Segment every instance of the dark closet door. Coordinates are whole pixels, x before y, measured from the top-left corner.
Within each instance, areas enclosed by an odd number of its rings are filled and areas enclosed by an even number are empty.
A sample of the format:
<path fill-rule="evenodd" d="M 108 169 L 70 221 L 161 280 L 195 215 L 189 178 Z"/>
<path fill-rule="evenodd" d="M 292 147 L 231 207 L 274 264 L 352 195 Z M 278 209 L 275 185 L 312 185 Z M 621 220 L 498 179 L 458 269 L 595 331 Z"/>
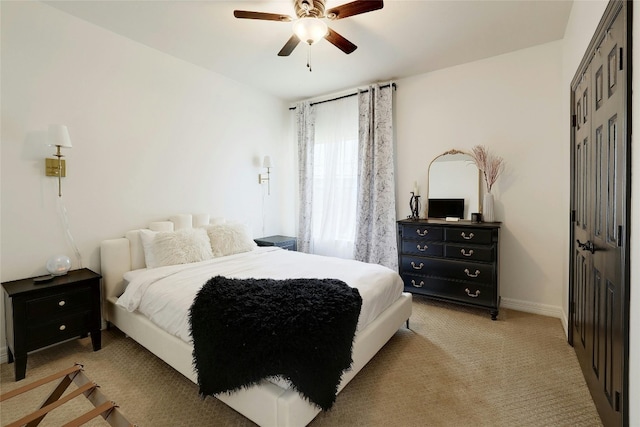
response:
<path fill-rule="evenodd" d="M 572 248 L 572 308 L 570 341 L 574 347 L 591 394 L 604 424 L 609 427 L 626 424 L 626 414 L 628 339 L 628 250 L 627 235 L 629 175 L 628 170 L 627 118 L 626 33 L 626 19 L 620 2 L 613 2 L 608 9 L 610 21 L 596 37 L 592 52 L 588 51 L 582 69 L 572 85 L 572 98 L 574 117 L 572 150 L 573 160 L 572 188 L 574 214 Z M 617 12 L 611 12 L 612 5 L 617 8 Z"/>

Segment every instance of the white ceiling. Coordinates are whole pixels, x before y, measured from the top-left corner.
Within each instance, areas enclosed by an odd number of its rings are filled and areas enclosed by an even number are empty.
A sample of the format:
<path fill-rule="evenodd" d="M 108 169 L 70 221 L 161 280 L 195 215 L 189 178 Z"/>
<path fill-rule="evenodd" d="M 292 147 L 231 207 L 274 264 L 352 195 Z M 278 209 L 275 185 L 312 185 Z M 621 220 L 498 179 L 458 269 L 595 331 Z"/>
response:
<path fill-rule="evenodd" d="M 385 0 L 383 9 L 335 21 L 327 21 L 330 27 L 359 47 L 348 56 L 324 39 L 311 48 L 312 73 L 306 68 L 308 46 L 301 43 L 289 57 L 278 57 L 277 53 L 292 34 L 291 23 L 233 18 L 234 9 L 295 15 L 292 0 L 232 1 L 148 1 L 82 1 L 48 1 L 49 5 L 140 43 L 290 101 L 309 98 L 340 91 L 373 82 L 382 82 L 424 73 L 561 39 L 571 10 L 572 1 L 548 0 L 473 1 Z M 327 9 L 350 1 L 327 0 Z"/>

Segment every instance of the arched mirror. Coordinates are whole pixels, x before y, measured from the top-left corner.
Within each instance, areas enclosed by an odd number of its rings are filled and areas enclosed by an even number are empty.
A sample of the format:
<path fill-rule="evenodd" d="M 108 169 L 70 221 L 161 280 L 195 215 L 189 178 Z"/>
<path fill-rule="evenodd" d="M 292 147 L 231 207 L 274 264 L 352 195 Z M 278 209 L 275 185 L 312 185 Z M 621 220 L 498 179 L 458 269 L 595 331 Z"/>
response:
<path fill-rule="evenodd" d="M 453 149 L 438 156 L 430 163 L 428 173 L 428 191 L 425 209 L 428 218 L 438 218 L 455 217 L 470 220 L 472 212 L 480 212 L 480 172 L 469 154 L 462 151 Z"/>

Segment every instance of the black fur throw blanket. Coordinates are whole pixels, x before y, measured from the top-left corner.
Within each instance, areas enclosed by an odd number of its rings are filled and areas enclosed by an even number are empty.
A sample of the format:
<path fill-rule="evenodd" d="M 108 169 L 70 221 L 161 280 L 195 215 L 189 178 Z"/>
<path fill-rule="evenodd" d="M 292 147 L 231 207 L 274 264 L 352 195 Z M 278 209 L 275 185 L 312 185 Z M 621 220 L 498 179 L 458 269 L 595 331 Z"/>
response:
<path fill-rule="evenodd" d="M 191 307 L 189 318 L 194 347 L 193 356 L 201 396 L 234 391 L 250 386 L 269 376 L 280 376 L 289 380 L 293 386 L 303 397 L 323 410 L 332 408 L 343 372 L 351 367 L 352 345 L 362 303 L 359 291 L 336 279 L 234 279 L 217 276 L 209 280 L 198 293 Z"/>

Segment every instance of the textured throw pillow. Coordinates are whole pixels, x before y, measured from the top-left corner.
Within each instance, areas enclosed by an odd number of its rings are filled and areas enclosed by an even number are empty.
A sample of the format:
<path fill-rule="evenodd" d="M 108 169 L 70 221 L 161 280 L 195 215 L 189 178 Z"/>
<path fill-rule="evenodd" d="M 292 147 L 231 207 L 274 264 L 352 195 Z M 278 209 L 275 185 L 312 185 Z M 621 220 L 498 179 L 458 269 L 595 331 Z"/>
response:
<path fill-rule="evenodd" d="M 247 226 L 241 223 L 229 222 L 222 224 L 209 225 L 205 227 L 207 233 L 211 244 L 211 248 L 215 257 L 230 255 L 250 251 L 257 247 L 256 243 L 252 239 Z"/>
<path fill-rule="evenodd" d="M 148 268 L 196 262 L 207 260 L 213 258 L 213 254 L 210 242 L 206 231 L 200 228 L 193 228 L 191 229 L 184 229 L 172 232 L 154 232 L 147 230 L 141 230 L 141 237 L 145 254 L 145 260 Z"/>

